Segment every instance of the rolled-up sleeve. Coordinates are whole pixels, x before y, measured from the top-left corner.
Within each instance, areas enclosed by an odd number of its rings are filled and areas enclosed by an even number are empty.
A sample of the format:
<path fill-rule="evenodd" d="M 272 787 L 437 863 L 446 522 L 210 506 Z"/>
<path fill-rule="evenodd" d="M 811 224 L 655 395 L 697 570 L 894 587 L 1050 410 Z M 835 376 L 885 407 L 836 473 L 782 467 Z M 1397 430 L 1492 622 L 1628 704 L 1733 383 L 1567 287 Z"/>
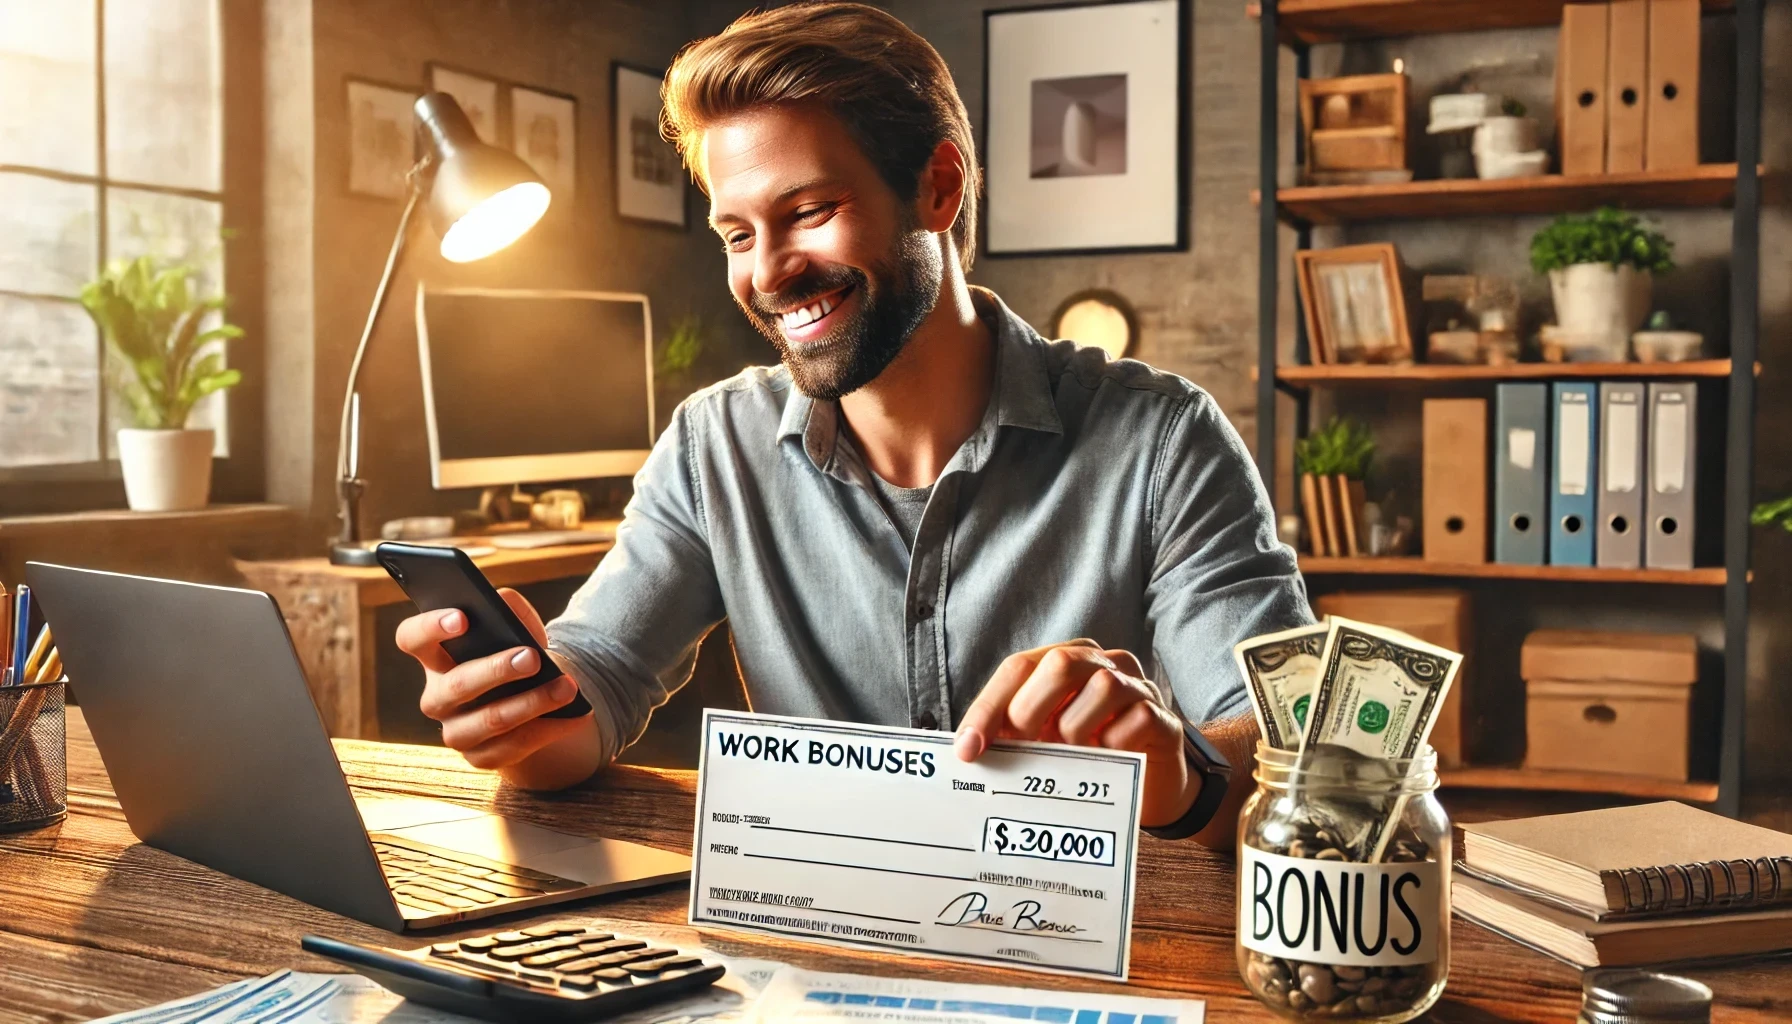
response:
<path fill-rule="evenodd" d="M 547 625 L 549 651 L 559 656 L 594 709 L 606 764 L 642 735 L 652 712 L 689 680 L 699 642 L 725 615 L 713 562 L 701 492 L 692 466 L 695 455 L 690 406 L 680 406 L 634 480 L 634 492 L 616 536 L 615 545 L 571 599 L 564 614 Z"/>
<path fill-rule="evenodd" d="M 1196 723 L 1231 716 L 1246 709 L 1248 697 L 1233 661 L 1232 647 L 1238 642 L 1263 633 L 1311 623 L 1313 619 L 1294 552 L 1276 537 L 1273 508 L 1242 440 L 1208 395 L 1198 390 L 1185 398 L 1163 433 L 1154 471 L 1149 505 L 1152 566 L 1145 597 L 1154 653 L 1184 718 Z"/>

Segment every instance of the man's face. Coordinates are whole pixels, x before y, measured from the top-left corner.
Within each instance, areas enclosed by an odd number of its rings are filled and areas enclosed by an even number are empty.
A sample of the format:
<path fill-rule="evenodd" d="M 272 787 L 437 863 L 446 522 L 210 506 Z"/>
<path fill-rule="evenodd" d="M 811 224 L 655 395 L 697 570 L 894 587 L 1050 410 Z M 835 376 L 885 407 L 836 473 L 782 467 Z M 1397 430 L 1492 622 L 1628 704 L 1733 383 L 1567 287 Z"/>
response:
<path fill-rule="evenodd" d="M 731 292 L 750 321 L 774 344 L 800 391 L 819 400 L 835 400 L 868 384 L 887 367 L 936 303 L 944 270 L 938 241 L 917 225 L 915 212 L 888 186 L 842 124 L 826 110 L 810 106 L 783 106 L 751 111 L 705 131 L 701 156 L 711 199 L 711 223 L 725 243 Z"/>

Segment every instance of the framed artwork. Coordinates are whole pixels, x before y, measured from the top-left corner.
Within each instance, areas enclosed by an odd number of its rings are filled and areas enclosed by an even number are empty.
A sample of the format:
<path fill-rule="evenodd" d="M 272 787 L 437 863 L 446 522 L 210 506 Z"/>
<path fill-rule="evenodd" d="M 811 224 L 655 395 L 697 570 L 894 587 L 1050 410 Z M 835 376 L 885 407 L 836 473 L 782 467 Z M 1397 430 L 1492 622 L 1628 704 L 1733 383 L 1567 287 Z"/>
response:
<path fill-rule="evenodd" d="M 491 145 L 500 145 L 498 116 L 499 84 L 494 80 L 433 63 L 427 65 L 430 91 L 444 92 L 452 96 L 462 108 L 481 140 Z"/>
<path fill-rule="evenodd" d="M 615 157 L 616 209 L 620 218 L 683 230 L 687 228 L 686 176 L 676 149 L 660 136 L 660 88 L 664 71 L 646 70 L 617 62 L 612 64 L 612 130 Z"/>
<path fill-rule="evenodd" d="M 1320 250 L 1302 250 L 1295 253 L 1297 280 L 1314 363 L 1350 363 L 1411 364 L 1413 356 L 1397 251 L 1392 243 L 1375 243 Z"/>
<path fill-rule="evenodd" d="M 572 97 L 521 86 L 510 89 L 511 125 L 514 151 L 539 175 L 550 190 L 555 204 L 570 204 L 576 190 L 577 171 L 576 154 L 576 102 Z"/>
<path fill-rule="evenodd" d="M 413 107 L 420 94 L 415 89 L 348 77 L 345 83 L 349 133 L 348 190 L 354 194 L 390 199 L 405 197 L 408 187 L 405 174 L 414 163 Z"/>
<path fill-rule="evenodd" d="M 988 11 L 985 15 L 985 252 L 993 256 L 1186 250 L 1188 243 L 1189 49 L 1187 0 L 1130 0 L 1123 2 Z"/>

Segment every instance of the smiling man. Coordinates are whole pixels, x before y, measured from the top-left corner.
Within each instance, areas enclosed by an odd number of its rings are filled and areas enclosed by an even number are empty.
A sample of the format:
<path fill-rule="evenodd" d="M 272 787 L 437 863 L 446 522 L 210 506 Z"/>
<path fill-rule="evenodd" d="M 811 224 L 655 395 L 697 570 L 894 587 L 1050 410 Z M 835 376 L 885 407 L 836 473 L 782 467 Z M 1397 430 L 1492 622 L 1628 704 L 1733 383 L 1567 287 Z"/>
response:
<path fill-rule="evenodd" d="M 746 316 L 779 350 L 781 367 L 750 369 L 683 402 L 639 476 L 613 551 L 546 631 L 521 597 L 505 593 L 567 675 L 532 692 L 463 712 L 466 700 L 537 668 L 527 650 L 454 666 L 439 645 L 466 628 L 458 612 L 407 619 L 398 636 L 429 673 L 422 706 L 469 761 L 531 788 L 567 785 L 590 775 L 641 734 L 652 711 L 688 678 L 698 640 L 726 616 L 755 711 L 957 731 L 957 755 L 974 760 L 995 738 L 1036 738 L 1141 751 L 1148 758 L 1141 821 L 1166 836 L 1226 842 L 1244 785 L 1228 785 L 1220 761 L 1246 767 L 1257 734 L 1229 650 L 1242 638 L 1311 621 L 1292 552 L 1274 538 L 1271 508 L 1240 440 L 1210 396 L 1184 379 L 1067 342 L 1046 342 L 988 291 L 970 287 L 979 181 L 972 130 L 946 65 L 932 47 L 889 14 L 857 4 L 811 4 L 750 15 L 682 52 L 665 80 L 666 129 L 711 200 L 710 221 L 727 254 L 727 284 Z M 571 700 L 577 685 L 595 709 L 578 720 L 538 717 Z"/>

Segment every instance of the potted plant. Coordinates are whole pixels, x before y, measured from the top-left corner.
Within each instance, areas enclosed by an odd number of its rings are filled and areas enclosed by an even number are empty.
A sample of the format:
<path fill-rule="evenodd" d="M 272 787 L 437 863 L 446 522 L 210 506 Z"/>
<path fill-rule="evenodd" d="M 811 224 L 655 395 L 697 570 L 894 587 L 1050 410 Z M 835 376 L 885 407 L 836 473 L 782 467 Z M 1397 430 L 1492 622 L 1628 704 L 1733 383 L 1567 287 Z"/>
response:
<path fill-rule="evenodd" d="M 1301 477 L 1301 494 L 1313 554 L 1357 557 L 1366 549 L 1362 515 L 1365 502 L 1364 484 L 1376 448 L 1368 427 L 1357 418 L 1332 418 L 1324 428 L 1313 432 L 1295 444 L 1296 468 Z"/>
<path fill-rule="evenodd" d="M 1754 525 L 1766 526 L 1777 525 L 1789 533 L 1792 533 L 1792 494 L 1777 500 L 1762 502 L 1754 507 L 1751 514 L 1751 520 Z"/>
<path fill-rule="evenodd" d="M 1570 361 L 1625 361 L 1628 357 L 1630 335 L 1642 325 L 1650 309 L 1653 274 L 1673 269 L 1672 243 L 1659 232 L 1644 227 L 1635 216 L 1605 206 L 1589 215 L 1562 215 L 1532 238 L 1530 253 L 1533 270 L 1549 277 L 1559 333 Z"/>
<path fill-rule="evenodd" d="M 241 328 L 224 322 L 205 328 L 206 317 L 225 308 L 226 297 L 198 298 L 192 284 L 195 267 L 146 257 L 115 262 L 81 290 L 80 299 L 107 342 L 109 377 L 130 410 L 133 427 L 118 430 L 118 448 L 128 503 L 132 510 L 155 511 L 203 508 L 209 498 L 214 430 L 186 428 L 189 414 L 200 398 L 240 383 L 241 371 L 225 367 L 222 342 L 243 336 Z"/>

